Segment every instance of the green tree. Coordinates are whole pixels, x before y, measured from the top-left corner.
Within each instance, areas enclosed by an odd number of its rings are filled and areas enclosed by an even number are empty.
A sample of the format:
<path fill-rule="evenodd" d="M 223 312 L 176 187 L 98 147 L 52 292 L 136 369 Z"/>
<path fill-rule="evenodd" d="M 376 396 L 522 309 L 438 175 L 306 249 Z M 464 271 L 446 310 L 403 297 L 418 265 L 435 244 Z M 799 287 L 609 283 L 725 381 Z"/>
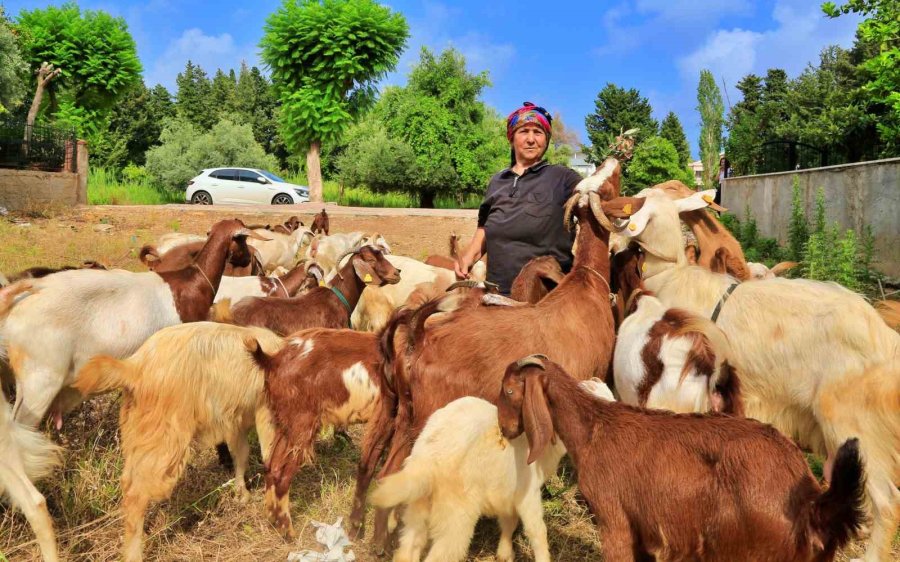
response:
<path fill-rule="evenodd" d="M 385 125 L 371 112 L 369 115 L 350 127 L 345 135 L 346 145 L 343 151 L 336 159 L 339 180 L 346 185 L 365 185 L 375 192 L 395 191 L 399 187 L 417 183 L 419 173 L 415 152 L 406 142 L 389 137 Z"/>
<path fill-rule="evenodd" d="M 227 118 L 223 118 L 205 133 L 184 118 L 175 118 L 165 122 L 160 138 L 161 144 L 147 151 L 147 168 L 157 181 L 167 189 L 173 191 L 183 190 L 189 180 L 195 176 L 201 169 L 226 165 L 257 168 L 277 169 L 277 163 L 273 156 L 266 154 L 260 145 L 255 141 L 251 127 L 245 124 L 237 124 Z"/>
<path fill-rule="evenodd" d="M 114 108 L 109 117 L 109 127 L 106 136 L 106 144 L 98 146 L 91 145 L 91 161 L 96 159 L 103 167 L 114 168 L 122 168 L 129 164 L 143 165 L 146 160 L 146 152 L 152 147 L 158 145 L 164 122 L 175 116 L 175 108 L 171 95 L 163 85 L 157 85 L 152 89 L 148 89 L 142 82 Z"/>
<path fill-rule="evenodd" d="M 0 115 L 17 107 L 21 104 L 26 92 L 28 65 L 23 58 L 19 48 L 17 40 L 5 16 L 2 5 L 0 8 Z"/>
<path fill-rule="evenodd" d="M 876 126 L 883 145 L 882 156 L 895 156 L 900 154 L 900 4 L 895 0 L 848 0 L 839 7 L 833 2 L 825 2 L 822 6 L 824 12 L 831 18 L 852 12 L 863 15 L 865 19 L 858 25 L 857 38 L 871 46 L 868 57 L 859 65 L 867 80 L 861 89 L 867 102 L 880 116 Z"/>
<path fill-rule="evenodd" d="M 643 189 L 665 181 L 674 179 L 682 181 L 689 186 L 693 185 L 693 176 L 682 161 L 671 141 L 659 136 L 655 136 L 646 139 L 635 150 L 629 168 L 629 173 L 623 188 L 623 195 L 632 195 Z"/>
<path fill-rule="evenodd" d="M 732 106 L 727 122 L 728 137 L 726 143 L 726 153 L 733 168 L 737 174 L 746 175 L 755 173 L 761 162 L 761 144 L 765 139 L 761 138 L 761 126 L 759 108 L 762 102 L 763 90 L 763 79 L 755 74 L 748 74 L 737 83 L 736 87 L 742 94 L 742 100 Z"/>
<path fill-rule="evenodd" d="M 188 59 L 184 72 L 177 74 L 176 81 L 175 107 L 178 115 L 203 131 L 209 130 L 216 121 L 218 116 L 217 107 L 213 104 L 212 85 L 205 72 L 199 65 L 195 65 Z"/>
<path fill-rule="evenodd" d="M 136 53 L 136 45 L 128 30 L 125 20 L 102 11 L 81 11 L 75 3 L 66 3 L 59 7 L 51 6 L 46 8 L 20 12 L 16 27 L 20 35 L 22 51 L 30 67 L 35 70 L 45 61 L 61 70 L 61 75 L 50 83 L 45 105 L 51 114 L 77 127 L 82 135 L 104 130 L 106 116 L 116 103 L 139 82 L 142 69 Z"/>
<path fill-rule="evenodd" d="M 243 61 L 237 76 L 235 90 L 235 110 L 245 122 L 250 124 L 253 130 L 255 139 L 264 148 L 267 153 L 275 155 L 283 166 L 288 154 L 278 131 L 278 124 L 276 114 L 278 102 L 271 84 L 257 67 L 248 67 Z"/>
<path fill-rule="evenodd" d="M 311 201 L 322 201 L 320 154 L 322 143 L 336 140 L 359 113 L 373 102 L 376 82 L 395 67 L 408 37 L 408 26 L 403 16 L 372 0 L 284 0 L 282 6 L 267 19 L 264 36 L 261 42 L 262 58 L 270 69 L 281 102 L 280 119 L 284 139 L 293 151 L 307 150 L 307 170 Z"/>
<path fill-rule="evenodd" d="M 652 116 L 652 109 L 647 98 L 642 97 L 639 91 L 633 88 L 627 90 L 608 82 L 605 87 L 599 92 L 595 101 L 595 111 L 586 117 L 585 122 L 589 139 L 592 144 L 592 156 L 595 161 L 601 161 L 608 145 L 614 141 L 615 136 L 626 130 L 634 128 L 640 129 L 636 135 L 636 147 L 644 139 L 658 135 L 658 123 Z"/>
<path fill-rule="evenodd" d="M 709 70 L 702 70 L 698 87 L 698 104 L 697 108 L 701 117 L 701 126 L 699 143 L 700 155 L 703 165 L 703 185 L 708 189 L 714 186 L 716 174 L 718 169 L 719 154 L 722 147 L 722 137 L 724 105 L 713 75 Z"/>
<path fill-rule="evenodd" d="M 237 83 L 236 76 L 233 70 L 226 74 L 218 68 L 211 82 L 210 92 L 212 108 L 218 116 L 234 113 L 236 112 L 236 91 Z"/>
<path fill-rule="evenodd" d="M 689 143 L 684 132 L 682 125 L 676 114 L 670 111 L 661 123 L 660 132 L 659 136 L 669 141 L 675 148 L 682 166 L 685 167 L 691 162 L 691 155 Z"/>

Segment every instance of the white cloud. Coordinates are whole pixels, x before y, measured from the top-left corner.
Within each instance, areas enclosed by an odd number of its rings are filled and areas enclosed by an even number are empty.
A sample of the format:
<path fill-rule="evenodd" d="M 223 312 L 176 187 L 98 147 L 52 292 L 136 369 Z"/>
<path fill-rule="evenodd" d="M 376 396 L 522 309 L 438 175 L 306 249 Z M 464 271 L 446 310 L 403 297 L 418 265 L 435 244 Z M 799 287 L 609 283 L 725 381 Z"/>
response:
<path fill-rule="evenodd" d="M 240 62 L 245 59 L 249 65 L 258 65 L 258 58 L 253 45 L 238 45 L 230 34 L 226 33 L 217 36 L 207 35 L 197 27 L 184 31 L 180 37 L 170 42 L 162 55 L 156 60 L 151 69 L 146 75 L 146 82 L 150 88 L 158 82 L 174 92 L 176 75 L 183 70 L 188 60 L 202 67 L 210 77 L 220 68 L 224 70 L 239 68 Z"/>
<path fill-rule="evenodd" d="M 701 70 L 708 69 L 717 77 L 727 76 L 732 79 L 738 79 L 753 70 L 755 65 L 757 45 L 764 39 L 764 34 L 740 29 L 716 31 L 703 46 L 679 60 L 678 64 L 683 76 L 687 80 L 696 80 Z"/>

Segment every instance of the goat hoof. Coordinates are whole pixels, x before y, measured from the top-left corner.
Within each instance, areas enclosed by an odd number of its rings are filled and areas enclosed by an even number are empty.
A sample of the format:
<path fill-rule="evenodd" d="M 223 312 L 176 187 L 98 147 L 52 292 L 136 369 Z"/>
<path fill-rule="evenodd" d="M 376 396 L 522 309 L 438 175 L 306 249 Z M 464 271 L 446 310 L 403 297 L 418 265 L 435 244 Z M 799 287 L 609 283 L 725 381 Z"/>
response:
<path fill-rule="evenodd" d="M 348 524 L 349 534 L 352 538 L 356 540 L 363 539 L 365 536 L 365 526 L 362 522 L 356 521 L 351 519 Z"/>
<path fill-rule="evenodd" d="M 246 504 L 251 500 L 251 495 L 249 491 L 245 489 L 236 490 L 236 495 L 237 501 L 241 504 Z"/>

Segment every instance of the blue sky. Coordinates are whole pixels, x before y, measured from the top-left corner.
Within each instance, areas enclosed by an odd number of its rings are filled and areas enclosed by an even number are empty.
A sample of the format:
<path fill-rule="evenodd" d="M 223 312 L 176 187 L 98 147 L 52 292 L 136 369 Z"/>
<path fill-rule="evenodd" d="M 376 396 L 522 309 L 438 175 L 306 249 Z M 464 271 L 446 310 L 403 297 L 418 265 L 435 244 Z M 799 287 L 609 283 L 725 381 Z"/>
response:
<path fill-rule="evenodd" d="M 817 61 L 820 50 L 831 43 L 850 47 L 858 19 L 849 15 L 832 21 L 822 16 L 819 0 L 639 0 L 596 2 L 553 2 L 528 4 L 503 0 L 468 0 L 455 2 L 394 0 L 387 4 L 406 15 L 412 35 L 396 72 L 386 78 L 384 84 L 402 84 L 422 45 L 438 50 L 452 45 L 466 56 L 471 71 L 489 70 L 493 84 L 483 98 L 504 115 L 528 99 L 562 115 L 563 121 L 587 141 L 583 118 L 593 110 L 595 97 L 607 82 L 637 89 L 650 100 L 656 117 L 661 120 L 670 109 L 680 117 L 696 156 L 699 125 L 696 103 L 696 86 L 701 68 L 711 68 L 721 86 L 724 79 L 731 104 L 740 99 L 733 85 L 748 72 L 763 74 L 768 67 L 781 67 L 794 77 L 810 62 Z M 124 17 L 136 41 L 147 84 L 162 83 L 173 91 L 176 75 L 190 58 L 211 74 L 218 68 L 237 68 L 242 60 L 260 66 L 258 46 L 266 17 L 279 6 L 280 0 L 261 0 L 251 4 L 230 0 L 211 2 L 192 0 L 84 0 L 78 3 L 85 9 L 100 9 Z M 45 7 L 49 2 L 0 0 L 12 18 L 22 9 Z"/>

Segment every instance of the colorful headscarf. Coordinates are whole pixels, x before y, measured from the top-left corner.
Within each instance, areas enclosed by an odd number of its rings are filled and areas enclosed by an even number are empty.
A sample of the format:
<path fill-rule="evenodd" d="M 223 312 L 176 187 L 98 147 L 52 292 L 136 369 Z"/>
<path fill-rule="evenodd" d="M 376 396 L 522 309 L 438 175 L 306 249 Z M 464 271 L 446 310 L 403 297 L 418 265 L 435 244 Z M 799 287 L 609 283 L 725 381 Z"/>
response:
<path fill-rule="evenodd" d="M 552 132 L 551 126 L 552 118 L 547 110 L 530 102 L 524 102 L 523 106 L 509 114 L 507 118 L 507 138 L 511 141 L 516 130 L 528 123 L 534 123 L 541 127 L 545 132 L 548 138 L 551 136 Z"/>

